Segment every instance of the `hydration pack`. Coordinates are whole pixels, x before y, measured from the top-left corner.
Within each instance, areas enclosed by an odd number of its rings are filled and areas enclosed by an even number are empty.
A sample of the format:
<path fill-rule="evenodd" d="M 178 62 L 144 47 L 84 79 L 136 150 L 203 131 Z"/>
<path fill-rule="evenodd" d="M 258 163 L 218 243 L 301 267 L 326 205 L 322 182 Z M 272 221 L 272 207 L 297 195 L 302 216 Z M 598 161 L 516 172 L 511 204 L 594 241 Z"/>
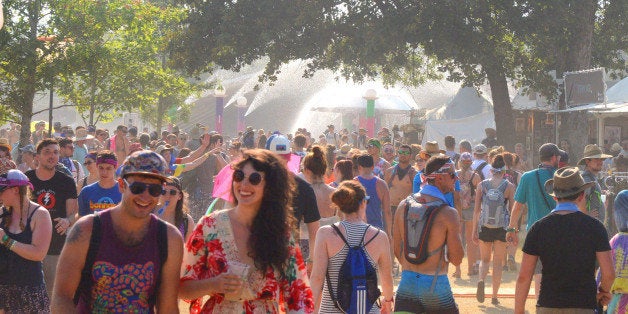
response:
<path fill-rule="evenodd" d="M 438 248 L 432 251 L 428 251 L 428 244 L 429 236 L 434 220 L 438 213 L 446 204 L 441 201 L 435 201 L 423 204 L 416 201 L 415 196 L 411 195 L 406 199 L 406 204 L 404 218 L 406 224 L 405 233 L 405 243 L 404 254 L 407 261 L 413 264 L 421 264 L 426 261 L 429 257 L 439 252 L 444 246 L 444 244 Z"/>

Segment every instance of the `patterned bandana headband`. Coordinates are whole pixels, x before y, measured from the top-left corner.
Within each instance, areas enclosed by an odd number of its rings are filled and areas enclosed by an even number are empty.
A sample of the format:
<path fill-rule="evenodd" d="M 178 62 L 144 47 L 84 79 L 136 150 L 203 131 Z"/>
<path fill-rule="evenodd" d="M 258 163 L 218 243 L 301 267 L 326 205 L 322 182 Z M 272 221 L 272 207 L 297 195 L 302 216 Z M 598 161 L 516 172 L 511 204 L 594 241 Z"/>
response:
<path fill-rule="evenodd" d="M 114 166 L 115 168 L 118 165 L 116 160 L 112 158 L 108 158 L 100 157 L 101 158 L 97 158 L 96 163 L 99 164 L 109 164 Z"/>
<path fill-rule="evenodd" d="M 444 164 L 439 169 L 433 172 L 428 175 L 422 175 L 427 179 L 435 179 L 437 175 L 442 174 L 449 174 L 452 172 L 451 169 L 456 169 L 453 167 L 455 167 L 453 162 L 451 159 Z"/>

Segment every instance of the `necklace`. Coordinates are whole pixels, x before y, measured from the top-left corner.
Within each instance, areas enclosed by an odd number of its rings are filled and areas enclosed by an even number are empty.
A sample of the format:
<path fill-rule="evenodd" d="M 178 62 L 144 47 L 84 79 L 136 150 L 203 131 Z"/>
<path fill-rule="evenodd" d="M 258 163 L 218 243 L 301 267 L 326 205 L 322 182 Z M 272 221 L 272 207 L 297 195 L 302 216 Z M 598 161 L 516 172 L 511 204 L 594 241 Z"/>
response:
<path fill-rule="evenodd" d="M 19 226 L 21 231 L 24 231 L 25 229 L 25 224 L 23 220 L 23 217 L 28 215 L 29 212 L 32 205 L 29 202 L 29 206 L 26 209 L 26 213 L 21 209 L 20 215 L 21 214 Z M 23 207 L 22 205 L 21 207 Z"/>

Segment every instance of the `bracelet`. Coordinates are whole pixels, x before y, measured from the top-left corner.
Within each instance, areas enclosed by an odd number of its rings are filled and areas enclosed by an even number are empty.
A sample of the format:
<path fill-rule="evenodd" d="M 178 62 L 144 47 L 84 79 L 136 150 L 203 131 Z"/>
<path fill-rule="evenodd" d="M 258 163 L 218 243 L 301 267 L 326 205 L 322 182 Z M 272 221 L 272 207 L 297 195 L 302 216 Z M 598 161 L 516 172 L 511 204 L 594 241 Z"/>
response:
<path fill-rule="evenodd" d="M 384 299 L 383 302 L 390 303 L 394 302 L 394 298 L 392 296 L 390 300 L 388 300 Z"/>
<path fill-rule="evenodd" d="M 7 247 L 9 251 L 12 251 L 14 246 L 16 245 L 17 241 L 15 240 L 11 240 L 10 246 L 9 244 Z"/>
<path fill-rule="evenodd" d="M 9 238 L 7 234 L 4 234 L 2 238 L 2 244 L 5 245 L 6 245 L 6 244 L 9 240 Z"/>
<path fill-rule="evenodd" d="M 519 230 L 515 228 L 510 228 L 510 227 L 506 229 L 506 232 L 518 232 Z"/>

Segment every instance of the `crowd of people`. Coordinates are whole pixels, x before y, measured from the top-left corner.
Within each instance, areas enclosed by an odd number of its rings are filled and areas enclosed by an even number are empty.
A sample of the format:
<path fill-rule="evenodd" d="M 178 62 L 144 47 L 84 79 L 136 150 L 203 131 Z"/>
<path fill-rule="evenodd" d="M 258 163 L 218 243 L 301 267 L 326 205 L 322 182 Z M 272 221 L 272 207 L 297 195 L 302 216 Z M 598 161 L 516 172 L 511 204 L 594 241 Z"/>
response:
<path fill-rule="evenodd" d="M 618 193 L 613 206 L 608 206 L 608 192 L 602 177 L 608 167 L 624 172 L 627 140 L 620 151 L 610 156 L 595 144 L 585 146 L 582 159 L 570 166 L 567 152 L 551 142 L 542 145 L 535 156 L 518 142 L 511 153 L 498 143 L 493 129 L 486 129 L 487 138 L 476 144 L 446 136 L 441 150 L 439 142 L 427 141 L 425 145 L 405 144 L 395 129 L 382 128 L 373 139 L 366 137 L 366 130 L 336 132 L 332 124 L 318 138 L 302 127 L 292 135 L 249 128 L 232 139 L 197 124 L 186 133 L 176 126 L 159 133 L 121 124 L 111 132 L 91 126 L 72 128 L 54 124 L 55 134 L 47 134 L 44 123 L 37 123 L 28 143 L 19 144 L 20 125 L 11 125 L 0 142 L 0 313 L 45 312 L 177 312 L 179 299 L 189 302 L 191 313 L 284 313 L 343 313 L 340 297 L 343 287 L 339 281 L 347 275 L 346 262 L 360 248 L 381 289 L 368 294 L 366 312 L 375 313 L 458 313 L 449 278 L 461 278 L 461 260 L 467 258 L 467 275 L 477 281 L 477 302 L 484 302 L 486 274 L 491 273 L 491 303 L 497 306 L 502 271 L 518 271 L 515 312 L 523 313 L 530 284 L 534 280 L 538 311 L 551 312 L 558 308 L 577 308 L 589 311 L 603 305 L 625 313 L 625 262 L 628 203 L 626 191 Z M 525 238 L 520 266 L 515 259 L 518 242 Z M 531 167 L 533 159 L 540 160 L 538 167 Z M 393 277 L 400 281 L 394 292 Z M 417 242 L 426 243 L 422 253 Z"/>

